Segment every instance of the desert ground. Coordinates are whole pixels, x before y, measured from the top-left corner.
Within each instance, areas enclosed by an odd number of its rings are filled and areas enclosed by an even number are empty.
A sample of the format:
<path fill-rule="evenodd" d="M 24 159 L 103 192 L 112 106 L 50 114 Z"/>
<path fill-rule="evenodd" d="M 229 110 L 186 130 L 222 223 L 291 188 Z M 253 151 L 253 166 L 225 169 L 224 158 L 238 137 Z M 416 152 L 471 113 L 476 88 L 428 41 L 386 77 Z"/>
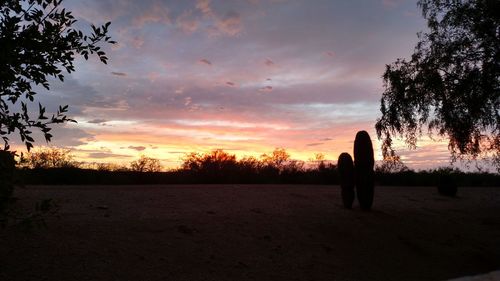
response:
<path fill-rule="evenodd" d="M 51 198 L 59 205 L 59 212 L 45 217 L 46 227 L 27 229 L 11 221 L 8 226 L 0 230 L 0 280 L 280 280 L 443 280 L 488 272 L 500 269 L 500 188 L 460 188 L 456 199 L 439 196 L 434 187 L 377 187 L 373 211 L 362 212 L 356 202 L 352 210 L 343 209 L 338 186 L 274 185 L 157 185 L 151 186 L 30 186 L 17 188 L 15 208 L 28 214 L 40 200 Z"/>

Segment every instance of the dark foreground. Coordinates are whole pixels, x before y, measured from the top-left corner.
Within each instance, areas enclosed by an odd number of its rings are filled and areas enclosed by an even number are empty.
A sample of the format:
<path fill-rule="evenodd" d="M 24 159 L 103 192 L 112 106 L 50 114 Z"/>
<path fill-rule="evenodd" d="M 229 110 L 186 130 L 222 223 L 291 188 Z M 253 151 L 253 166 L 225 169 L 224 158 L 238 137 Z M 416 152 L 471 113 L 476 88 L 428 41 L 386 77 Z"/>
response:
<path fill-rule="evenodd" d="M 37 186 L 16 189 L 17 209 L 30 209 L 39 199 L 54 198 L 61 208 L 57 215 L 46 219 L 48 227 L 27 231 L 15 225 L 0 230 L 0 280 L 296 280 L 441 280 L 500 269 L 500 188 L 460 188 L 458 198 L 447 198 L 439 196 L 433 187 L 377 187 L 374 210 L 370 212 L 362 212 L 356 203 L 353 210 L 342 209 L 339 188 L 335 186 L 191 185 L 187 186 Z"/>

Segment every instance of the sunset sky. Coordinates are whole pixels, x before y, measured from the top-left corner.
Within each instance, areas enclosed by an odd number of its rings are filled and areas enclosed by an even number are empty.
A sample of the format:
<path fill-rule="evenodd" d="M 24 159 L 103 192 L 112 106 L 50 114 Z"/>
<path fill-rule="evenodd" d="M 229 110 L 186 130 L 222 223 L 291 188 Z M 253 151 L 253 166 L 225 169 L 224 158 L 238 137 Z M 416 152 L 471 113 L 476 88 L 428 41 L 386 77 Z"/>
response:
<path fill-rule="evenodd" d="M 111 20 L 110 32 L 117 45 L 105 47 L 110 61 L 106 66 L 93 57 L 88 61 L 77 59 L 75 73 L 67 75 L 64 84 L 53 80 L 50 92 L 39 91 L 38 100 L 53 110 L 58 105 L 70 105 L 69 115 L 79 122 L 55 128 L 53 146 L 71 148 L 78 160 L 87 161 L 128 163 L 142 154 L 160 159 L 165 167 L 176 167 L 185 153 L 222 149 L 238 155 L 258 156 L 279 147 L 286 148 L 294 159 L 306 160 L 321 152 L 328 159 L 335 160 L 342 151 L 352 152 L 354 136 L 358 130 L 367 130 L 372 137 L 378 159 L 380 159 L 380 144 L 376 139 L 374 125 L 379 114 L 379 103 L 383 89 L 381 76 L 386 65 L 399 57 L 409 57 L 418 39 L 416 33 L 426 28 L 415 1 L 391 0 L 322 1 L 318 0 L 290 1 L 281 0 L 199 1 L 67 0 L 63 4 L 77 16 L 79 28 L 87 29 L 90 23 L 101 24 Z M 446 144 L 426 141 L 415 151 L 402 150 L 403 159 L 411 168 L 424 168 L 448 163 L 449 155 Z M 37 138 L 37 144 L 44 145 L 43 138 Z"/>

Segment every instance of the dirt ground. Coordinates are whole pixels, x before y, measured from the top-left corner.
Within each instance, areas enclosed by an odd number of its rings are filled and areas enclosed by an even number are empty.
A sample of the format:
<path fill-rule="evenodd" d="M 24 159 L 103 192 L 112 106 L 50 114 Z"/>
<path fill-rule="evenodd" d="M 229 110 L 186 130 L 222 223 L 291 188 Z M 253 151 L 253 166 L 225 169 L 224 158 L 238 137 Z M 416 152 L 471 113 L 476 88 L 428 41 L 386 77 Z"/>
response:
<path fill-rule="evenodd" d="M 371 212 L 362 212 L 356 202 L 353 210 L 346 210 L 341 205 L 339 186 L 249 185 L 168 185 L 164 186 L 32 186 L 16 189 L 17 210 L 33 210 L 35 203 L 51 197 L 61 207 L 57 214 L 46 218 L 47 227 L 28 231 L 14 224 L 0 230 L 0 280 L 240 280 L 442 280 L 500 269 L 500 188 L 460 188 L 457 198 L 441 197 L 433 187 L 377 187 L 374 208 Z"/>

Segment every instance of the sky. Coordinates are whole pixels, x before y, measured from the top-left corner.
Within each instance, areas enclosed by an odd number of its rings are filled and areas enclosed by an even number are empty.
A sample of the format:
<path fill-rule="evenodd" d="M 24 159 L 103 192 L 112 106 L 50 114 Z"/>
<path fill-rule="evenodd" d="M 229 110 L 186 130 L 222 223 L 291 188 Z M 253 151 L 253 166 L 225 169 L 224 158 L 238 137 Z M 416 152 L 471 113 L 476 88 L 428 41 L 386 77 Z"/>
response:
<path fill-rule="evenodd" d="M 53 110 L 59 105 L 70 105 L 69 113 L 78 123 L 54 127 L 52 146 L 70 148 L 79 161 L 128 163 L 142 155 L 158 158 L 166 168 L 178 166 L 185 153 L 221 149 L 239 156 L 259 156 L 280 147 L 285 148 L 294 159 L 307 160 L 322 152 L 327 160 L 334 160 L 344 151 L 352 154 L 354 137 L 359 130 L 367 130 L 372 138 L 377 159 L 381 158 L 380 143 L 377 139 L 374 126 L 378 117 L 383 86 L 382 76 L 386 65 L 401 57 L 409 57 L 418 39 L 416 33 L 427 28 L 415 1 L 399 0 L 267 0 L 196 0 L 174 1 L 146 0 L 65 0 L 64 4 L 78 19 L 77 27 L 87 30 L 90 23 L 101 24 L 111 20 L 110 34 L 119 44 L 104 47 L 110 62 L 105 66 L 96 58 L 76 59 L 76 72 L 66 76 L 64 83 L 52 80 L 50 92 L 39 89 L 38 101 Z M 419 169 L 448 164 L 449 158 L 446 142 L 424 139 L 417 150 L 409 150 L 401 143 L 397 146 L 404 162 L 411 168 Z M 42 138 L 37 138 L 37 145 L 45 145 Z"/>

